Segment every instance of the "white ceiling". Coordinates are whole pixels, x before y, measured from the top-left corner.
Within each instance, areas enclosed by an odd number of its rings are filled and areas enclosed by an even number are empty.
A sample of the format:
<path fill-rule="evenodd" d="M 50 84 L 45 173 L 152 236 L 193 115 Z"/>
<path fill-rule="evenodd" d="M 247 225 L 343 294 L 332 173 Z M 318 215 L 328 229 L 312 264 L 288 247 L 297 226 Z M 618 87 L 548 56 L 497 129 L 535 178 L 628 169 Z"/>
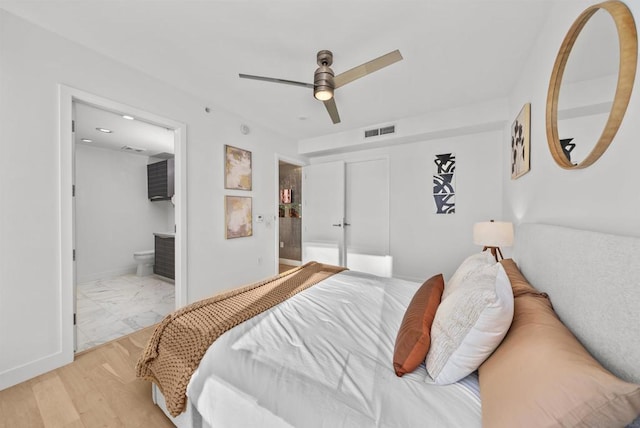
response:
<path fill-rule="evenodd" d="M 275 1 L 259 0 L 225 1 L 154 1 L 132 0 L 124 1 L 0 0 L 0 5 L 8 11 L 189 92 L 209 103 L 237 113 L 246 120 L 264 125 L 295 138 L 306 138 L 348 130 L 505 96 L 509 93 L 523 67 L 523 62 L 553 4 L 552 0 L 514 0 L 328 1 L 302 0 Z M 336 100 L 342 123 L 333 126 L 321 102 L 314 99 L 310 89 L 237 78 L 240 72 L 312 83 L 317 50 L 331 49 L 334 54 L 333 70 L 337 74 L 395 49 L 400 50 L 405 60 L 337 89 Z"/>
<path fill-rule="evenodd" d="M 110 112 L 81 103 L 74 103 L 75 137 L 76 144 L 92 147 L 97 147 L 115 150 L 122 150 L 123 146 L 145 150 L 141 152 L 126 150 L 128 152 L 145 156 L 155 156 L 162 153 L 164 157 L 174 153 L 174 132 L 162 127 L 144 122 L 137 119 L 129 120 L 121 117 L 128 112 Z M 104 133 L 95 128 L 105 128 L 114 132 Z M 92 142 L 83 142 L 82 139 L 90 139 Z"/>

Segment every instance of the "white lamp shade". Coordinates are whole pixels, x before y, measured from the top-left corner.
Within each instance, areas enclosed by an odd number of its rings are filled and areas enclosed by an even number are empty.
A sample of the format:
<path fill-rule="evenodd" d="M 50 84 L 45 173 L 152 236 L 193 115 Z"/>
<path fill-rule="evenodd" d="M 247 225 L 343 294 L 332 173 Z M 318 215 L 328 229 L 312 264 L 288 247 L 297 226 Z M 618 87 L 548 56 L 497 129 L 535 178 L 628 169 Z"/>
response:
<path fill-rule="evenodd" d="M 510 222 L 495 222 L 482 222 L 474 224 L 473 233 L 474 244 L 489 247 L 508 247 L 512 245 L 514 236 L 513 229 L 513 224 Z"/>

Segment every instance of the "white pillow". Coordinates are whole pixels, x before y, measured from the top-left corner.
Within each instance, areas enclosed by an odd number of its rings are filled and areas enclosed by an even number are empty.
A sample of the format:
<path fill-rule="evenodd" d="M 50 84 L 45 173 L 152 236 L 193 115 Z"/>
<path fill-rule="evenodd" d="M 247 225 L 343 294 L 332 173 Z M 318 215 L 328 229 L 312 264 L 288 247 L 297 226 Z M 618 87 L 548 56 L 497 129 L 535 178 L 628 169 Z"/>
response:
<path fill-rule="evenodd" d="M 470 275 L 475 271 L 481 268 L 488 266 L 495 265 L 496 263 L 495 257 L 491 254 L 490 249 L 482 252 L 476 253 L 466 258 L 461 264 L 450 279 L 446 282 L 442 297 L 442 301 L 446 298 Z"/>
<path fill-rule="evenodd" d="M 442 301 L 437 310 L 431 330 L 431 346 L 426 358 L 426 368 L 434 383 L 444 385 L 456 382 L 476 370 L 480 365 L 499 345 L 509 329 L 513 318 L 514 306 L 513 295 L 510 282 L 501 264 L 495 264 L 477 269 L 465 277 L 447 299 Z"/>

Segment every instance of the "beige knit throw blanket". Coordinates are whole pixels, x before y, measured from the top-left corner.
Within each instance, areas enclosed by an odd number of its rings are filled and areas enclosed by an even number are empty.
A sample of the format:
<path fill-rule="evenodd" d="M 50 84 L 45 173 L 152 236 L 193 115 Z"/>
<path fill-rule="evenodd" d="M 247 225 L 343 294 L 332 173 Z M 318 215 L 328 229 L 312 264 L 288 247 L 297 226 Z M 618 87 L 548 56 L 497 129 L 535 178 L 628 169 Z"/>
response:
<path fill-rule="evenodd" d="M 304 265 L 263 281 L 229 291 L 191 304 L 167 316 L 156 328 L 137 364 L 136 368 L 138 377 L 155 382 L 163 393 L 170 414 L 176 416 L 184 411 L 186 403 L 186 390 L 188 382 L 210 345 L 220 336 L 233 327 L 284 301 L 290 297 L 330 276 L 345 269 L 343 268 L 310 262 Z"/>

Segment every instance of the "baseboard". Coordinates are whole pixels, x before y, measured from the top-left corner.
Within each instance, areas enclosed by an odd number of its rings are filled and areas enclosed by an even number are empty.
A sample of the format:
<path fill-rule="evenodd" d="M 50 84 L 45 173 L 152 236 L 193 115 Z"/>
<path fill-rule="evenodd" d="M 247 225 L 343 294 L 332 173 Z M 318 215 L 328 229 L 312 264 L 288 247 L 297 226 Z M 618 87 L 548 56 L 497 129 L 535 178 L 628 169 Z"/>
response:
<path fill-rule="evenodd" d="M 128 266 L 112 270 L 97 273 L 93 273 L 80 276 L 78 276 L 76 282 L 80 284 L 93 281 L 102 280 L 106 280 L 114 278 L 120 276 L 128 274 L 136 273 L 137 269 L 137 264 Z"/>
<path fill-rule="evenodd" d="M 302 262 L 298 260 L 293 260 L 289 259 L 279 258 L 279 262 L 280 264 L 284 264 L 292 266 L 301 266 L 302 264 Z"/>
<path fill-rule="evenodd" d="M 152 277 L 162 281 L 165 282 L 175 285 L 175 280 L 161 275 L 155 274 L 151 274 Z"/>
<path fill-rule="evenodd" d="M 52 354 L 30 362 L 7 370 L 0 373 L 0 390 L 6 389 L 45 373 L 73 362 L 73 354 L 67 355 L 63 352 L 57 352 Z"/>

